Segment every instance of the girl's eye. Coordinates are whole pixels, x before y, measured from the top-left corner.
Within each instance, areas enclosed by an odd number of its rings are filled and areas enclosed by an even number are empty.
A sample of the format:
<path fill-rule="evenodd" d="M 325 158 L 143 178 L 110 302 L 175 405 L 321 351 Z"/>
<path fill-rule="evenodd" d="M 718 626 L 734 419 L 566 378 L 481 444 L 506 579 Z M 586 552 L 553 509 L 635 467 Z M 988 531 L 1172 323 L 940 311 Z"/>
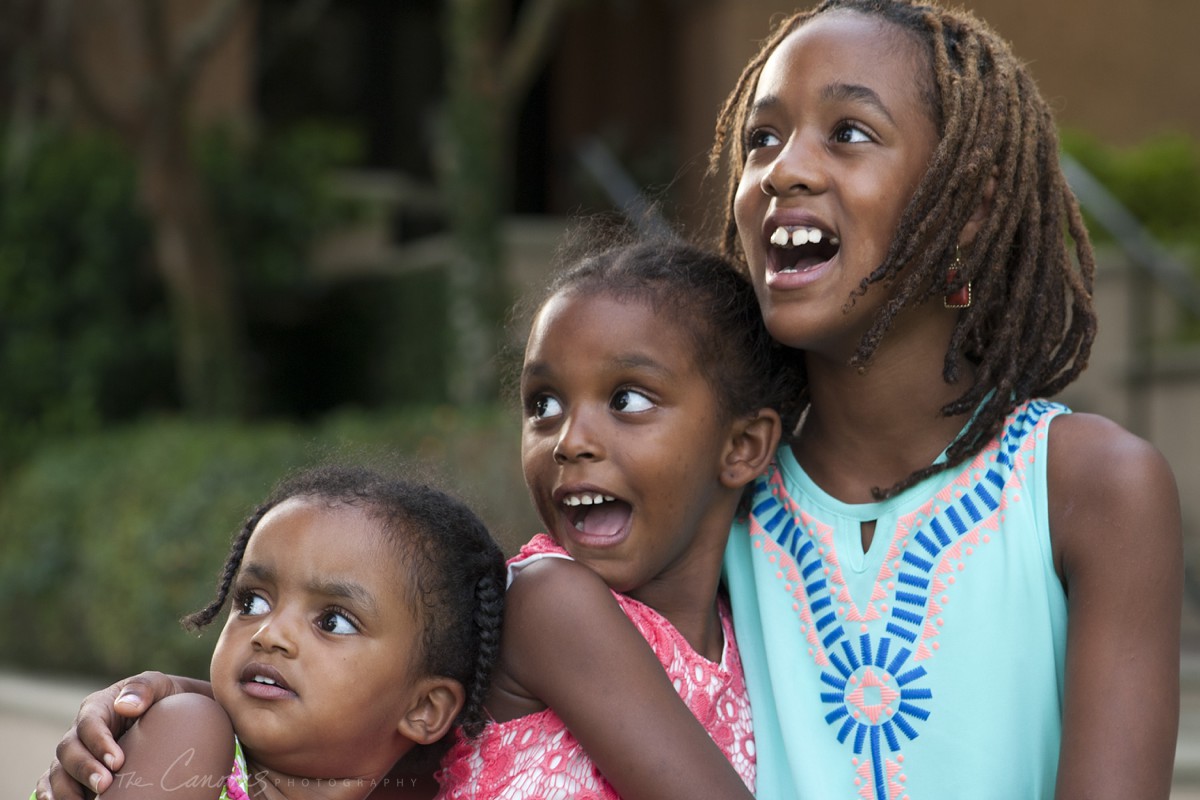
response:
<path fill-rule="evenodd" d="M 626 413 L 639 413 L 654 408 L 654 403 L 642 393 L 629 389 L 621 389 L 612 397 L 611 405 L 615 410 Z"/>
<path fill-rule="evenodd" d="M 763 147 L 777 146 L 781 141 L 778 136 L 766 129 L 760 128 L 750 129 L 745 138 L 745 146 L 747 151 L 751 151 Z"/>
<path fill-rule="evenodd" d="M 533 399 L 529 406 L 529 413 L 534 417 L 538 419 L 542 419 L 559 416 L 562 412 L 562 407 L 559 401 L 551 395 L 539 395 Z"/>
<path fill-rule="evenodd" d="M 325 632 L 338 635 L 349 635 L 358 633 L 359 629 L 347 616 L 342 613 L 330 610 L 322 614 L 317 622 L 318 627 Z"/>
<path fill-rule="evenodd" d="M 854 144 L 868 142 L 873 140 L 862 128 L 855 124 L 846 122 L 840 124 L 835 130 L 833 134 L 833 140 L 838 143 L 849 144 Z"/>
<path fill-rule="evenodd" d="M 270 604 L 260 595 L 251 591 L 238 592 L 237 599 L 237 608 L 240 615 L 245 616 L 255 616 L 264 614 L 270 612 Z"/>

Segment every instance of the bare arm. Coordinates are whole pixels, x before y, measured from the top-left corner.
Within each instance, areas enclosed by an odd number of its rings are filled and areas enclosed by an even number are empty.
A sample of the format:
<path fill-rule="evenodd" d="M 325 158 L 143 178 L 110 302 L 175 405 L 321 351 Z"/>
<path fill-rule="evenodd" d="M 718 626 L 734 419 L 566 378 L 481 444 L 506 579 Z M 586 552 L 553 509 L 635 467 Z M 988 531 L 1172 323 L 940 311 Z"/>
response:
<path fill-rule="evenodd" d="M 622 611 L 601 579 L 586 567 L 554 558 L 528 566 L 508 590 L 500 667 L 507 676 L 554 710 L 562 719 L 618 793 L 627 800 L 685 798 L 752 798 L 739 776 L 679 696 L 649 646 Z"/>
<path fill-rule="evenodd" d="M 147 710 L 119 740 L 126 759 L 103 796 L 105 800 L 217 800 L 234 763 L 234 732 L 228 716 L 212 698 L 196 694 L 179 694 L 163 699 Z"/>
<path fill-rule="evenodd" d="M 84 699 L 72 728 L 65 734 L 56 751 L 57 758 L 40 778 L 37 785 L 37 796 L 46 800 L 84 800 L 85 784 L 95 793 L 104 792 L 112 783 L 112 770 L 123 768 L 125 756 L 115 737 L 124 732 L 133 721 L 159 700 L 177 693 L 196 693 L 212 696 L 208 682 L 154 672 L 146 672 L 122 680 Z"/>
<path fill-rule="evenodd" d="M 1155 448 L 1104 418 L 1080 414 L 1057 418 L 1051 426 L 1049 468 L 1051 533 L 1058 567 L 1068 595 L 1068 630 L 1063 732 L 1056 796 L 1060 800 L 1079 798 L 1169 798 L 1178 726 L 1182 563 L 1181 519 L 1178 491 L 1168 463 Z"/>

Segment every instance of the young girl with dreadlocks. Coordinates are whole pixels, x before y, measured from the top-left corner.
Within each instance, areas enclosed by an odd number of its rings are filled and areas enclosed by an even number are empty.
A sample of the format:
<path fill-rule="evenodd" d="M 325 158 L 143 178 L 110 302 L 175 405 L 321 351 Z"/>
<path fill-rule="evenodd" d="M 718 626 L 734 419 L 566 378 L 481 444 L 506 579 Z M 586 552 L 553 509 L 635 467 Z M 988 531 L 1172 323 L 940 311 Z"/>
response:
<path fill-rule="evenodd" d="M 439 741 L 456 722 L 465 735 L 477 735 L 483 724 L 482 706 L 498 647 L 503 603 L 504 557 L 481 521 L 465 505 L 436 489 L 359 468 L 331 466 L 304 472 L 284 481 L 248 519 L 233 542 L 212 603 L 183 621 L 194 630 L 213 622 L 229 600 L 232 606 L 211 659 L 211 697 L 184 692 L 155 704 L 120 740 L 125 762 L 102 793 L 106 799 L 239 800 L 275 797 L 358 800 L 385 783 L 397 760 Z"/>
<path fill-rule="evenodd" d="M 1080 213 L 1058 165 L 1055 125 L 1031 78 L 998 36 L 970 15 L 900 0 L 832 0 L 783 21 L 748 66 L 720 114 L 713 161 L 730 169 L 722 248 L 751 276 L 772 336 L 805 352 L 804 415 L 795 440 L 757 487 L 749 520 L 732 534 L 725 567 L 755 716 L 760 797 L 980 798 L 1168 797 L 1177 727 L 1181 575 L 1180 504 L 1171 471 L 1157 450 L 1111 422 L 1046 400 L 1076 378 L 1085 365 L 1097 326 L 1091 302 L 1093 257 Z"/>
<path fill-rule="evenodd" d="M 1085 367 L 1096 327 L 1090 296 L 1094 267 L 1087 234 L 1059 166 L 1053 117 L 1029 75 L 1000 38 L 970 14 L 902 0 L 831 0 L 782 20 L 746 68 L 720 115 L 713 164 L 730 169 L 722 247 L 754 282 L 768 329 L 780 342 L 805 350 L 804 421 L 757 490 L 748 521 L 733 530 L 724 564 L 755 720 L 758 796 L 772 800 L 1105 797 L 1167 798 L 1178 718 L 1181 522 L 1175 481 L 1159 452 L 1113 423 L 1045 400 L 1072 382 Z M 76 734 L 104 747 L 111 695 L 87 706 Z M 69 742 L 67 771 L 84 777 L 99 768 L 78 740 Z"/>

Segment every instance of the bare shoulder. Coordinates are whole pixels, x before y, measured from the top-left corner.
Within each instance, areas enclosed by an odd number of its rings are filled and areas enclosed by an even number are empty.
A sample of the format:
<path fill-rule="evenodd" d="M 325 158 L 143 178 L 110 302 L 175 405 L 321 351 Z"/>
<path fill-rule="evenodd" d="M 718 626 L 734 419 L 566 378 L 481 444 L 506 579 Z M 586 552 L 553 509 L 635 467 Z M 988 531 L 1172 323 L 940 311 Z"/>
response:
<path fill-rule="evenodd" d="M 1182 537 L 1179 495 L 1171 469 L 1158 449 L 1111 421 L 1095 415 L 1073 414 L 1056 417 L 1050 427 L 1047 470 L 1050 529 L 1057 570 L 1067 593 L 1068 614 L 1063 728 L 1056 797 L 1166 797 L 1169 791 L 1178 725 L 1180 620 L 1182 597 Z"/>
<path fill-rule="evenodd" d="M 593 603 L 603 599 L 613 603 L 610 590 L 597 573 L 580 563 L 564 558 L 544 558 L 524 566 L 509 586 L 506 596 L 506 615 L 513 612 L 521 616 L 530 616 L 543 621 L 567 614 L 579 603 Z M 557 603 L 545 603 L 548 598 L 556 599 Z"/>
<path fill-rule="evenodd" d="M 195 694 L 180 694 L 167 697 L 154 704 L 121 738 L 120 744 L 126 755 L 125 763 L 104 795 L 107 800 L 166 798 L 173 800 L 215 800 L 219 795 L 234 760 L 234 732 L 228 715 L 211 697 Z"/>
<path fill-rule="evenodd" d="M 545 672 L 546 664 L 540 659 L 543 654 L 556 653 L 561 660 L 563 645 L 580 648 L 607 635 L 614 623 L 629 624 L 607 585 L 594 571 L 576 562 L 558 558 L 546 558 L 522 568 L 507 591 L 502 649 L 507 655 L 534 656 L 537 673 Z"/>
<path fill-rule="evenodd" d="M 1178 489 L 1169 462 L 1155 446 L 1108 419 L 1094 414 L 1077 413 L 1056 417 L 1050 427 L 1047 470 L 1051 535 L 1060 572 L 1071 569 L 1072 565 L 1111 549 L 1137 546 L 1172 550 L 1178 546 L 1181 530 Z"/>
<path fill-rule="evenodd" d="M 633 632 L 632 626 L 624 616 L 606 584 L 589 568 L 571 560 L 560 558 L 544 558 L 523 567 L 507 590 L 500 655 L 494 672 L 487 707 L 489 713 L 496 721 L 505 721 L 538 712 L 550 705 L 556 682 L 570 682 L 570 663 L 580 654 L 602 645 L 603 637 L 612 636 L 614 627 L 623 626 Z"/>

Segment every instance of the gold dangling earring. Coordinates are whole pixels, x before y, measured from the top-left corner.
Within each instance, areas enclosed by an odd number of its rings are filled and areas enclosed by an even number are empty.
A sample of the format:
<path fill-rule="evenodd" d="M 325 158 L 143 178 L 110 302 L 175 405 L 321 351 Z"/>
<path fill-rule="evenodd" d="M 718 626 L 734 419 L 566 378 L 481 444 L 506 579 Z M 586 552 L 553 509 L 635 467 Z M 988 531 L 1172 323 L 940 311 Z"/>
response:
<path fill-rule="evenodd" d="M 970 308 L 972 301 L 971 283 L 969 280 L 957 289 L 950 291 L 943 297 L 944 307 L 948 309 L 959 309 Z M 947 268 L 946 279 L 948 287 L 954 285 L 958 279 L 961 266 L 960 248 L 956 245 L 954 260 L 951 266 Z"/>

